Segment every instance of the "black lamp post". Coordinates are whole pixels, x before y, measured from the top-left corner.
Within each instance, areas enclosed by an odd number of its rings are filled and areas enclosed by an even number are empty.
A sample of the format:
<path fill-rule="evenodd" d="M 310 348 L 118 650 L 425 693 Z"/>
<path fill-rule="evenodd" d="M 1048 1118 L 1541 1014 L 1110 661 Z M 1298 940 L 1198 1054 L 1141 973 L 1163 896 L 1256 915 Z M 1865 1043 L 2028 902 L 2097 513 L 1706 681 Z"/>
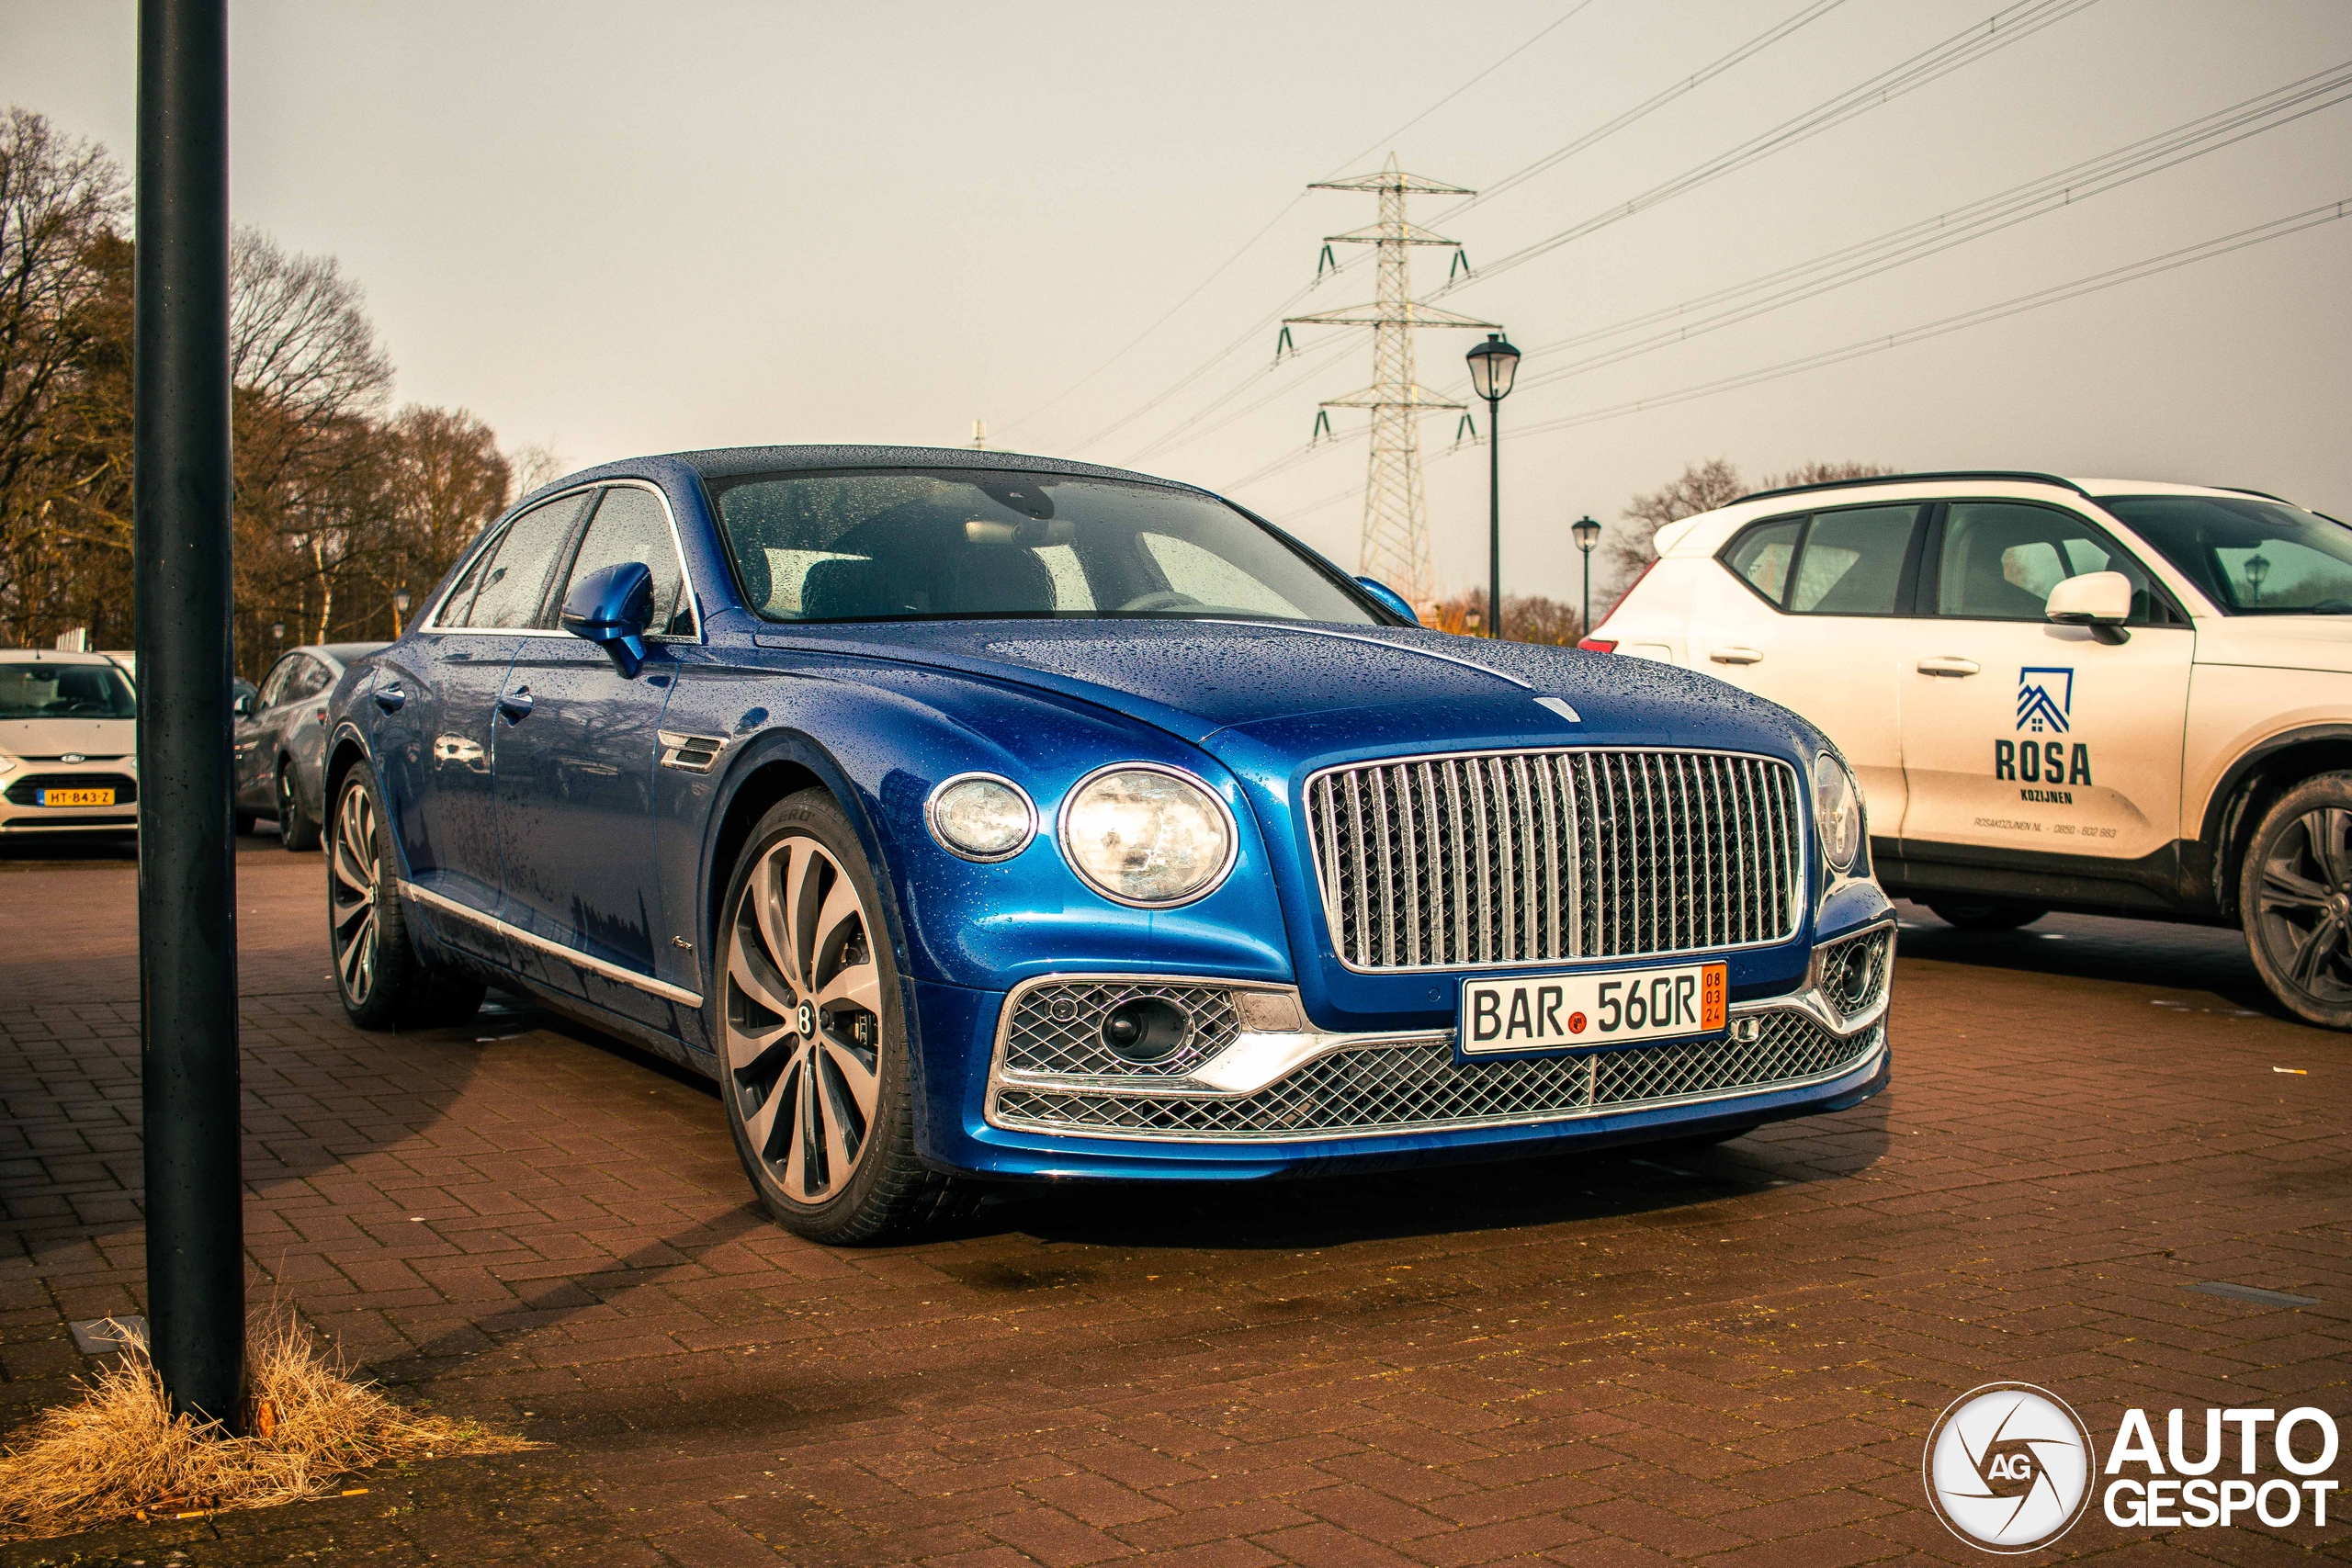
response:
<path fill-rule="evenodd" d="M 1581 637 L 1589 637 L 1592 632 L 1590 604 L 1590 559 L 1601 532 L 1601 525 L 1587 514 L 1570 526 L 1577 547 L 1583 556 L 1583 617 Z"/>
<path fill-rule="evenodd" d="M 1466 355 L 1475 390 L 1489 406 L 1487 435 L 1490 452 L 1490 565 L 1487 612 L 1489 636 L 1499 637 L 1502 627 L 1499 531 L 1498 403 L 1510 392 L 1521 354 L 1498 333 L 1490 333 L 1485 342 L 1475 346 Z"/>
<path fill-rule="evenodd" d="M 405 585 L 395 589 L 392 597 L 395 622 L 394 632 L 396 640 L 401 636 L 404 619 L 413 603 L 411 592 Z"/>

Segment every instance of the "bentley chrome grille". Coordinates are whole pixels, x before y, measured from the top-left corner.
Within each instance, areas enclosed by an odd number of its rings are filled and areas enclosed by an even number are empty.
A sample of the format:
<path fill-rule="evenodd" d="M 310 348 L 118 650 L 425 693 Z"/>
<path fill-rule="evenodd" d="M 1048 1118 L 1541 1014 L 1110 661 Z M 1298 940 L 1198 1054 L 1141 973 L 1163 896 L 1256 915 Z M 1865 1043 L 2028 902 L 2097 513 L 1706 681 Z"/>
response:
<path fill-rule="evenodd" d="M 1842 1037 L 1798 1010 L 1765 1013 L 1758 1039 L 1690 1042 L 1514 1060 L 1457 1064 L 1448 1036 L 1340 1050 L 1310 1061 L 1268 1088 L 1246 1096 L 1206 1097 L 1117 1089 L 1102 1092 L 1003 1086 L 989 1120 L 1002 1126 L 1102 1135 L 1245 1141 L 1493 1125 L 1570 1117 L 1668 1101 L 1753 1092 L 1832 1076 L 1861 1065 L 1885 1038 L 1883 1022 Z"/>
<path fill-rule="evenodd" d="M 1795 768 L 1779 760 L 1743 754 L 1666 750 L 1552 750 L 1398 759 L 1325 770 L 1307 783 L 1307 824 L 1332 943 L 1343 964 L 1359 970 L 1455 968 L 1690 952 L 1789 940 L 1799 927 L 1803 874 L 1803 796 Z"/>

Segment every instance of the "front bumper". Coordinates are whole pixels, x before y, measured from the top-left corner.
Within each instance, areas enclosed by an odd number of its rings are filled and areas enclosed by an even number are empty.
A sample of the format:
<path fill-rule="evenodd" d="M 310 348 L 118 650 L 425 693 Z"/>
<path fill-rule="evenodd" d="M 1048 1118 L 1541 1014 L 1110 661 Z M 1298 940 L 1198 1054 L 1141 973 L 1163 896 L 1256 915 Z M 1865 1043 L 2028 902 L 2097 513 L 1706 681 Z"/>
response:
<path fill-rule="evenodd" d="M 1048 976 L 1000 996 L 920 987 L 926 1036 L 940 1025 L 971 1042 L 965 1069 L 931 1060 L 925 1154 L 948 1168 L 998 1175 L 1241 1179 L 1543 1151 L 1545 1145 L 1592 1145 L 1679 1136 L 1849 1107 L 1888 1081 L 1887 1013 L 1894 929 L 1887 919 L 1818 945 L 1803 981 L 1789 993 L 1733 1003 L 1725 1035 L 1487 1061 L 1457 1062 L 1451 1030 L 1356 1034 L 1315 1032 L 1294 1010 L 1292 1029 L 1252 1026 L 1283 1020 L 1288 994 L 1279 987 L 1154 976 Z M 1205 1021 L 1182 1050 L 1146 1069 L 1120 1065 L 1093 1046 L 1083 1011 L 1096 996 L 1165 994 Z M 1048 996 L 1063 1013 L 1059 1024 L 1038 1002 Z"/>
<path fill-rule="evenodd" d="M 136 829 L 139 816 L 137 774 L 121 757 L 94 757 L 76 764 L 51 759 L 29 759 L 0 775 L 0 835 L 11 836 L 59 832 L 119 831 Z M 43 790 L 104 788 L 112 791 L 115 804 L 105 806 L 48 806 L 40 803 Z"/>

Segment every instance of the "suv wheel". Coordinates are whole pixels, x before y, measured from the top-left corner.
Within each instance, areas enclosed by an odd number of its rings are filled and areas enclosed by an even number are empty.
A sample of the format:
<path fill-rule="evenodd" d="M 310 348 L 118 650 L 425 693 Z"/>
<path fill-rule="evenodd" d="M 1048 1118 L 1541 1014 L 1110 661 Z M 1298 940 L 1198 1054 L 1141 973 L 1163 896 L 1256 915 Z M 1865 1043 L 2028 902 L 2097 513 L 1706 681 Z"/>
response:
<path fill-rule="evenodd" d="M 712 1031 L 721 1049 L 720 1091 L 739 1156 L 759 1201 L 786 1227 L 810 1239 L 839 1245 L 879 1242 L 911 1235 L 969 1209 L 974 1192 L 922 1166 L 915 1151 L 906 1018 L 880 895 L 851 825 L 828 793 L 808 789 L 773 807 L 755 828 L 734 871 L 722 908 L 722 965 L 711 987 Z"/>
<path fill-rule="evenodd" d="M 1962 931 L 1983 933 L 2011 931 L 2037 921 L 2050 912 L 2047 908 L 2010 900 L 1986 899 L 1983 900 L 1950 900 L 1931 902 L 1927 907 L 1947 923 Z"/>
<path fill-rule="evenodd" d="M 2335 773 L 2316 776 L 2290 791 L 2266 812 L 2247 850 L 2241 874 L 2240 905 L 2251 954 L 2268 988 L 2289 1010 L 2308 1021 L 2337 1030 L 2352 1029 L 2352 773 Z"/>
<path fill-rule="evenodd" d="M 340 997 L 348 1016 L 364 1030 L 440 1026 L 460 1022 L 477 1011 L 486 988 L 481 981 L 425 964 L 408 931 L 390 867 L 395 863 L 390 836 L 371 779 L 363 767 L 355 767 L 344 776 L 335 806 L 333 840 L 326 856 L 331 953 Z"/>
<path fill-rule="evenodd" d="M 281 765 L 276 775 L 277 818 L 282 847 L 290 852 L 306 852 L 319 849 L 322 840 L 320 826 L 303 813 L 295 791 L 289 765 Z"/>

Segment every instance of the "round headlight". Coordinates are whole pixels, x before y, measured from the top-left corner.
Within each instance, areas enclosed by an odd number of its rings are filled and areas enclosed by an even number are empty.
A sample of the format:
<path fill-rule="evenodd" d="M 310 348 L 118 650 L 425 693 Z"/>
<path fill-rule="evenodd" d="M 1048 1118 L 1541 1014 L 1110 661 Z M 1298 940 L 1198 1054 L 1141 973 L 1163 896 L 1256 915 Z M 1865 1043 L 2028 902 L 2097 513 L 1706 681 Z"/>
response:
<path fill-rule="evenodd" d="M 1061 816 L 1061 839 L 1065 855 L 1080 876 L 1103 895 L 1121 903 L 1159 906 L 1173 905 L 1204 896 L 1224 878 L 1237 854 L 1236 828 L 1223 803 L 1197 780 L 1176 771 L 1146 764 L 1122 764 L 1092 773 L 1072 791 Z"/>
<path fill-rule="evenodd" d="M 1020 852 L 1033 839 L 1037 822 L 1035 808 L 1027 795 L 1010 781 L 989 774 L 966 774 L 945 781 L 933 792 L 926 810 L 932 833 L 944 847 L 961 857 L 984 863 L 1007 859 Z"/>
<path fill-rule="evenodd" d="M 1815 771 L 1816 813 L 1824 855 L 1833 868 L 1841 873 L 1850 870 L 1858 856 L 1865 836 L 1864 810 L 1859 790 L 1844 763 L 1834 756 L 1824 752 L 1816 761 Z"/>

